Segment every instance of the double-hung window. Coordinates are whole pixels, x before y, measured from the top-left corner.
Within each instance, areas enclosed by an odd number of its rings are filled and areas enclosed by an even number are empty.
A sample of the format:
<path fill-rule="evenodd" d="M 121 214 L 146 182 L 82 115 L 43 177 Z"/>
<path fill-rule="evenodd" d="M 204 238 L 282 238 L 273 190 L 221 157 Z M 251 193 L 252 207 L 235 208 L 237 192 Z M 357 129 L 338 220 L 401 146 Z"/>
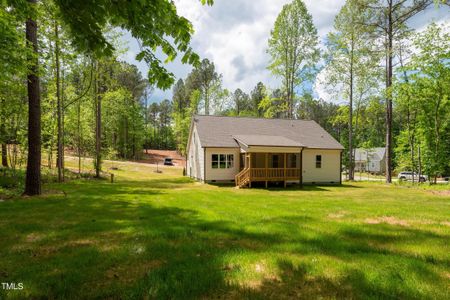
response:
<path fill-rule="evenodd" d="M 322 155 L 316 155 L 316 168 L 321 168 L 322 164 Z"/>
<path fill-rule="evenodd" d="M 224 169 L 233 168 L 234 166 L 234 155 L 232 154 L 212 154 L 211 167 L 214 169 Z"/>

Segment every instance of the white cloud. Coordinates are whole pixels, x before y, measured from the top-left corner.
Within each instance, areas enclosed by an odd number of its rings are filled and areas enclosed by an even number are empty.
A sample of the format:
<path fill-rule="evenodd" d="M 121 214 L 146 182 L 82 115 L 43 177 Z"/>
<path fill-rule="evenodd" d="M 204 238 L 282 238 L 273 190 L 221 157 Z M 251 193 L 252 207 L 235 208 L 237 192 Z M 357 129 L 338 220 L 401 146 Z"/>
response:
<path fill-rule="evenodd" d="M 279 84 L 279 80 L 273 78 L 266 68 L 270 59 L 266 52 L 270 33 L 276 18 L 282 8 L 290 0 L 261 0 L 257 1 L 239 0 L 216 0 L 213 7 L 203 7 L 198 0 L 177 0 L 176 4 L 180 14 L 191 20 L 196 31 L 193 40 L 193 48 L 203 57 L 207 57 L 215 63 L 217 71 L 223 75 L 224 86 L 232 91 L 238 87 L 248 92 L 260 81 L 270 86 L 274 87 Z M 333 1 L 321 0 L 307 0 L 306 4 L 312 16 L 321 40 L 325 37 L 331 26 L 335 15 L 343 4 L 344 0 Z"/>
<path fill-rule="evenodd" d="M 190 20 L 194 26 L 195 32 L 192 42 L 192 47 L 203 58 L 208 58 L 215 63 L 217 71 L 223 75 L 224 87 L 233 90 L 239 87 L 249 93 L 259 80 L 272 87 L 276 87 L 280 82 L 266 70 L 269 61 L 269 57 L 266 51 L 268 44 L 269 35 L 278 14 L 282 8 L 289 0 L 216 0 L 212 7 L 201 5 L 200 0 L 175 0 L 179 14 Z M 317 27 L 320 40 L 323 43 L 327 33 L 332 29 L 334 18 L 346 0 L 306 0 L 305 3 L 313 18 L 314 23 Z M 189 66 L 183 65 L 177 60 L 166 67 L 179 78 L 184 78 L 190 70 Z M 445 18 L 445 12 L 427 12 L 417 16 L 415 27 L 419 27 L 433 17 L 440 19 Z M 159 91 L 154 94 L 161 98 L 171 98 L 171 91 Z M 324 94 L 325 89 L 316 83 L 316 92 L 319 96 Z M 138 65 L 145 75 L 147 66 Z"/>

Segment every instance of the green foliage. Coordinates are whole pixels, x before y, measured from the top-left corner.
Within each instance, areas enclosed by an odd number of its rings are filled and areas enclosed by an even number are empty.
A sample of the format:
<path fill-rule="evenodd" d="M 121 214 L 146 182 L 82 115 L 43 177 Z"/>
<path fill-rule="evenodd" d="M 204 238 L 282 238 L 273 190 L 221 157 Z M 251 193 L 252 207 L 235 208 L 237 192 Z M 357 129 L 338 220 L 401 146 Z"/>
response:
<path fill-rule="evenodd" d="M 450 154 L 450 62 L 450 37 L 448 26 L 439 26 L 431 23 L 425 31 L 417 34 L 413 40 L 414 46 L 417 50 L 412 56 L 410 60 L 404 67 L 402 71 L 407 74 L 407 81 L 399 74 L 393 89 L 397 106 L 405 116 L 404 120 L 410 125 L 403 129 L 398 138 L 397 152 L 402 163 L 399 167 L 413 167 L 423 163 L 423 171 L 431 176 L 446 175 L 450 171 L 448 158 Z M 417 141 L 417 147 L 411 147 L 411 140 L 410 136 L 414 136 Z M 419 146 L 422 151 L 422 162 L 418 161 L 417 151 Z M 410 156 L 410 161 L 406 163 L 405 155 Z"/>
<path fill-rule="evenodd" d="M 261 100 L 258 105 L 259 110 L 263 111 L 264 118 L 279 118 L 285 116 L 285 112 L 289 109 L 289 105 L 283 98 L 281 90 L 277 89 L 270 94 L 268 90 L 264 93 L 264 97 Z"/>
<path fill-rule="evenodd" d="M 295 103 L 295 88 L 307 81 L 312 79 L 316 72 L 316 67 L 319 57 L 317 30 L 314 25 L 312 18 L 302 0 L 294 0 L 290 3 L 285 5 L 276 20 L 269 41 L 269 47 L 268 52 L 271 56 L 271 60 L 268 69 L 277 77 L 281 77 L 283 81 L 283 98 L 286 102 L 285 108 L 287 117 L 292 119 Z"/>
<path fill-rule="evenodd" d="M 351 95 L 353 98 L 353 105 L 359 101 L 363 101 L 375 93 L 379 93 L 379 82 L 381 78 L 381 70 L 378 66 L 381 57 L 373 40 L 368 39 L 372 29 L 363 25 L 364 19 L 364 14 L 360 13 L 358 0 L 348 0 L 335 18 L 334 27 L 334 31 L 330 32 L 327 37 L 327 52 L 324 54 L 327 62 L 324 72 L 326 72 L 326 78 L 324 83 L 328 85 L 329 91 L 335 94 L 336 97 L 348 101 Z"/>
<path fill-rule="evenodd" d="M 205 115 L 209 115 L 214 110 L 212 110 L 215 106 L 219 105 L 223 95 L 222 84 L 222 76 L 216 72 L 214 63 L 209 61 L 208 59 L 203 59 L 199 65 L 189 74 L 186 80 L 188 89 L 187 93 L 187 97 L 190 97 L 190 93 L 194 90 L 199 90 L 201 93 L 201 104 L 203 107 L 203 111 Z"/>
<path fill-rule="evenodd" d="M 78 49 L 83 52 L 93 53 L 97 56 L 111 56 L 114 51 L 114 47 L 107 39 L 102 30 L 109 24 L 115 27 L 119 27 L 130 32 L 132 36 L 141 42 L 142 50 L 136 57 L 137 60 L 144 60 L 150 65 L 148 77 L 151 84 L 163 89 L 168 89 L 174 83 L 174 75 L 166 70 L 161 61 L 153 53 L 159 48 L 167 57 L 166 62 L 173 61 L 178 53 L 183 53 L 182 59 L 183 63 L 195 64 L 199 63 L 199 58 L 189 45 L 193 31 L 192 25 L 186 18 L 178 16 L 174 2 L 166 0 L 131 1 L 91 0 L 76 1 L 62 0 L 55 0 L 55 4 L 59 9 L 61 18 L 70 30 L 72 40 Z M 202 3 L 212 4 L 212 0 L 202 1 Z"/>
<path fill-rule="evenodd" d="M 251 92 L 250 98 L 251 98 L 252 111 L 255 112 L 256 116 L 260 117 L 264 114 L 262 110 L 259 106 L 261 102 L 266 96 L 267 92 L 267 88 L 265 86 L 262 82 L 258 82 L 257 84 Z"/>
<path fill-rule="evenodd" d="M 297 113 L 300 119 L 309 120 L 313 120 L 315 121 L 338 140 L 340 139 L 340 124 L 333 124 L 334 118 L 338 114 L 339 106 L 335 104 L 326 102 L 320 99 L 318 100 L 313 98 L 312 95 L 307 94 L 303 97 L 300 100 Z"/>
<path fill-rule="evenodd" d="M 135 159 L 139 158 L 141 153 L 144 139 L 144 133 L 143 110 L 139 103 L 133 99 L 131 92 L 121 87 L 116 90 L 106 92 L 103 97 L 103 116 L 104 134 L 103 132 L 104 141 L 118 156 L 125 159 L 130 158 Z"/>

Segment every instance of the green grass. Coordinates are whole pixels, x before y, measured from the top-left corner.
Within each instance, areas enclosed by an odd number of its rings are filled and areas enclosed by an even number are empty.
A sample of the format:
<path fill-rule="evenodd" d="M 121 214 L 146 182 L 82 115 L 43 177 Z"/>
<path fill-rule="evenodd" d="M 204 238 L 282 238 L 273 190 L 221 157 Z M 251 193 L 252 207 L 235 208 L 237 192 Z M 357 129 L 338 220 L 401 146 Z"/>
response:
<path fill-rule="evenodd" d="M 0 298 L 45 298 L 85 299 L 90 298 L 150 299 L 229 298 L 233 299 L 344 298 L 375 298 L 448 299 L 450 276 L 450 196 L 444 193 L 434 194 L 429 190 L 375 183 L 354 183 L 341 186 L 316 186 L 282 189 L 236 189 L 230 186 L 203 185 L 182 177 L 180 168 L 163 168 L 163 174 L 154 173 L 154 167 L 136 164 L 117 163 L 116 183 L 112 184 L 105 180 L 74 180 L 64 184 L 49 183 L 44 186 L 45 194 L 39 197 L 14 199 L 0 202 L 0 282 L 22 282 L 25 289 L 13 291 L 0 290 Z"/>

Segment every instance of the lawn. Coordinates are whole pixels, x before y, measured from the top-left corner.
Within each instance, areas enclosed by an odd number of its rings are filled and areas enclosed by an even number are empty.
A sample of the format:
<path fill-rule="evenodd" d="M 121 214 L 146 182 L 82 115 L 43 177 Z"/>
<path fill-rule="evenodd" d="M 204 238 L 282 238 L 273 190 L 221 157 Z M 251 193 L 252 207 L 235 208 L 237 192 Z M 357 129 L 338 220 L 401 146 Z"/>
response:
<path fill-rule="evenodd" d="M 199 184 L 181 176 L 181 169 L 163 168 L 162 174 L 154 173 L 154 167 L 138 164 L 116 163 L 119 168 L 115 173 L 116 182 L 112 184 L 106 180 L 73 180 L 64 184 L 46 184 L 44 196 L 32 198 L 18 198 L 0 202 L 0 282 L 23 283 L 23 290 L 0 290 L 0 298 L 46 298 L 85 299 L 92 298 L 153 299 L 225 298 L 229 299 L 348 298 L 390 298 L 445 299 L 450 297 L 450 196 L 442 189 L 437 193 L 430 190 L 371 183 L 355 183 L 338 186 L 312 186 L 301 189 L 291 187 L 287 189 L 236 189 L 230 186 L 218 186 Z"/>

